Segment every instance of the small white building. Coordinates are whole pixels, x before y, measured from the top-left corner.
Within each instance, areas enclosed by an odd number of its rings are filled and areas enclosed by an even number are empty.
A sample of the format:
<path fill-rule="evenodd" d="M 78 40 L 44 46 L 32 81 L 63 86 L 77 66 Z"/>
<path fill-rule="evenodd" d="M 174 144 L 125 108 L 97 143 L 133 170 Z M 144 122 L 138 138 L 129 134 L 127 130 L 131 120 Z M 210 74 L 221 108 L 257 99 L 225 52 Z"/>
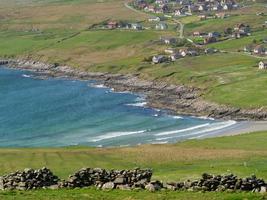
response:
<path fill-rule="evenodd" d="M 180 49 L 179 52 L 182 57 L 185 57 L 188 53 L 189 52 L 185 49 Z"/>
<path fill-rule="evenodd" d="M 260 45 L 259 45 L 255 47 L 253 51 L 254 54 L 259 54 L 261 55 L 265 54 L 266 50 L 264 46 Z"/>
<path fill-rule="evenodd" d="M 267 69 L 267 61 L 260 61 L 258 65 L 259 67 L 259 69 Z"/>
<path fill-rule="evenodd" d="M 155 55 L 157 56 L 153 56 L 152 61 L 154 64 L 157 64 L 165 62 L 168 60 L 166 56 L 162 55 Z"/>
<path fill-rule="evenodd" d="M 156 16 L 158 17 L 154 17 L 154 16 L 148 19 L 149 22 L 157 22 L 161 21 L 160 17 Z"/>
<path fill-rule="evenodd" d="M 178 59 L 182 58 L 182 55 L 178 53 L 175 53 L 171 55 L 170 58 L 172 62 L 173 60 L 173 62 L 177 60 Z"/>
<path fill-rule="evenodd" d="M 142 25 L 137 23 L 134 23 L 131 25 L 132 29 L 137 30 L 142 30 L 143 29 Z"/>
<path fill-rule="evenodd" d="M 172 45 L 176 44 L 177 40 L 176 38 L 170 37 L 166 37 L 168 38 L 161 37 L 160 39 L 164 44 L 168 45 Z"/>
<path fill-rule="evenodd" d="M 156 24 L 155 28 L 158 30 L 166 30 L 168 27 L 169 26 L 165 23 L 164 22 Z"/>
<path fill-rule="evenodd" d="M 176 50 L 172 48 L 168 48 L 164 50 L 165 53 L 169 54 L 173 54 L 177 51 Z"/>

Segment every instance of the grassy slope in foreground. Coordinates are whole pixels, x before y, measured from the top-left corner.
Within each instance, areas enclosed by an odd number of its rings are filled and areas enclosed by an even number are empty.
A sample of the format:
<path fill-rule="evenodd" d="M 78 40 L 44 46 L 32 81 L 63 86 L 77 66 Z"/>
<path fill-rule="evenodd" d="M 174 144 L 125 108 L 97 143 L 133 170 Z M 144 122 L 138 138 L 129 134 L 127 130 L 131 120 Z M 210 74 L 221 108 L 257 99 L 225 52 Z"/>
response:
<path fill-rule="evenodd" d="M 67 178 L 68 175 L 83 167 L 99 167 L 111 169 L 116 168 L 120 169 L 127 168 L 132 168 L 138 166 L 144 168 L 148 167 L 154 169 L 154 179 L 174 181 L 198 178 L 204 172 L 219 174 L 232 172 L 242 177 L 254 174 L 267 180 L 266 158 L 267 152 L 266 140 L 267 132 L 261 132 L 236 136 L 224 137 L 201 140 L 192 140 L 176 144 L 168 145 L 148 145 L 135 147 L 121 148 L 109 148 L 105 149 L 81 147 L 58 148 L 46 149 L 0 149 L 0 174 L 9 173 L 9 172 L 28 167 L 37 168 L 44 166 L 51 168 L 54 173 L 62 178 Z M 85 198 L 91 195 L 92 199 L 98 199 L 100 196 L 103 199 L 118 199 L 118 193 L 125 199 L 142 199 L 167 199 L 176 198 L 187 199 L 190 195 L 194 199 L 243 199 L 245 196 L 253 198 L 260 197 L 256 194 L 222 194 L 218 193 L 200 194 L 164 192 L 153 195 L 145 192 L 133 193 L 130 196 L 128 192 L 115 191 L 110 193 L 105 193 L 92 190 L 76 190 L 64 192 L 60 191 L 49 192 L 47 197 L 62 199 L 69 194 L 69 199 L 80 198 Z M 38 198 L 43 195 L 46 191 L 34 191 L 32 192 L 21 193 L 26 198 L 31 199 Z M 14 194 L 16 198 L 20 196 L 19 192 L 15 193 L 9 192 L 1 192 L 0 197 L 12 198 Z"/>
<path fill-rule="evenodd" d="M 48 191 L 44 190 L 25 192 L 0 192 L 0 198 L 4 200 L 37 200 L 35 199 L 42 200 L 96 200 L 173 200 L 177 199 L 182 200 L 246 200 L 258 200 L 262 200 L 267 198 L 266 196 L 260 194 L 246 193 L 204 193 L 182 192 L 160 192 L 152 193 L 145 191 L 121 191 L 117 190 L 109 191 L 103 191 L 94 189 L 78 189 L 70 190 Z"/>

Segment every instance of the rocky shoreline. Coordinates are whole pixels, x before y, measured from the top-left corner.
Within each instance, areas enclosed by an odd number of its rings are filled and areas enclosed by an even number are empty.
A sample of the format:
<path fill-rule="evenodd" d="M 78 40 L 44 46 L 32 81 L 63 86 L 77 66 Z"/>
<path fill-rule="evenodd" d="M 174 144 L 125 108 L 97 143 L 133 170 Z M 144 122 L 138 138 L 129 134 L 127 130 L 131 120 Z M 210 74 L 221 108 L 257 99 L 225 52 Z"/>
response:
<path fill-rule="evenodd" d="M 197 88 L 188 87 L 183 85 L 169 85 L 165 83 L 154 81 L 155 82 L 150 81 L 140 80 L 138 76 L 103 73 L 84 72 L 68 66 L 61 66 L 57 64 L 47 64 L 30 60 L 0 60 L 0 62 L 11 68 L 29 70 L 40 73 L 40 77 L 45 77 L 49 76 L 54 77 L 67 77 L 76 79 L 87 80 L 93 79 L 99 81 L 106 86 L 112 88 L 116 91 L 128 91 L 143 94 L 146 96 L 147 101 L 147 106 L 161 109 L 165 109 L 177 114 L 209 117 L 219 119 L 243 121 L 241 120 L 254 121 L 267 121 L 267 110 L 261 109 L 246 109 L 236 108 L 209 102 L 202 99 L 202 91 Z"/>
<path fill-rule="evenodd" d="M 53 173 L 50 169 L 44 167 L 41 169 L 26 169 L 22 171 L 17 171 L 0 177 L 0 190 L 22 190 L 45 189 L 59 189 L 66 188 L 70 189 L 79 188 L 95 187 L 99 189 L 106 190 L 120 189 L 121 190 L 146 190 L 151 192 L 168 190 L 175 191 L 181 191 L 204 192 L 212 191 L 223 192 L 223 191 L 234 192 L 242 191 L 266 193 L 267 185 L 263 179 L 258 179 L 255 175 L 245 178 L 239 178 L 233 174 L 221 175 L 212 175 L 204 173 L 200 179 L 192 181 L 191 180 L 176 182 L 164 182 L 157 180 L 151 180 L 153 174 L 151 169 L 144 169 L 136 168 L 132 170 L 109 170 L 98 168 L 84 168 L 76 172 L 66 180 L 61 180 L 56 176 Z"/>

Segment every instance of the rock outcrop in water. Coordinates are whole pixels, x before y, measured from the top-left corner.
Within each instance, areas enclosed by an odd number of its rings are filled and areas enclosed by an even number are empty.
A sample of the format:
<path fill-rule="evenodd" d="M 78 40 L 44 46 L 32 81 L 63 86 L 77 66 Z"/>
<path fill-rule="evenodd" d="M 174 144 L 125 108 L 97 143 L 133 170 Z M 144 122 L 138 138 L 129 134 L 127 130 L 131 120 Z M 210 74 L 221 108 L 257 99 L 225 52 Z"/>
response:
<path fill-rule="evenodd" d="M 100 81 L 107 86 L 113 88 L 117 91 L 130 91 L 145 94 L 147 97 L 148 105 L 155 108 L 166 109 L 181 114 L 200 116 L 205 116 L 219 119 L 248 120 L 267 120 L 267 110 L 263 108 L 247 109 L 232 107 L 224 105 L 221 105 L 203 100 L 202 95 L 205 92 L 198 88 L 189 87 L 182 85 L 172 85 L 157 81 L 150 81 L 140 80 L 137 75 L 124 75 L 104 73 L 93 73 L 81 71 L 67 66 L 59 66 L 59 64 L 46 64 L 29 60 L 24 61 L 18 60 L 9 60 L 9 67 L 14 68 L 32 70 L 40 73 L 40 77 L 51 76 L 66 76 L 79 79 L 94 79 Z"/>
<path fill-rule="evenodd" d="M 6 65 L 10 62 L 8 60 L 0 60 L 0 65 Z"/>
<path fill-rule="evenodd" d="M 266 193 L 267 185 L 263 179 L 259 179 L 255 176 L 244 178 L 239 178 L 233 174 L 225 175 L 212 175 L 205 173 L 203 174 L 201 179 L 192 181 L 174 182 L 170 182 L 164 183 L 155 179 L 151 181 L 152 173 L 152 169 L 141 169 L 137 168 L 132 170 L 109 170 L 98 168 L 84 168 L 69 176 L 69 179 L 60 181 L 48 168 L 43 168 L 38 170 L 26 169 L 23 171 L 19 171 L 0 177 L 0 190 L 28 190 L 44 188 L 56 189 L 63 188 L 83 188 L 93 186 L 103 190 L 110 190 L 114 189 L 129 190 L 144 189 L 152 192 L 164 190 L 181 191 L 215 191 L 219 192 L 224 191 L 245 191 Z"/>

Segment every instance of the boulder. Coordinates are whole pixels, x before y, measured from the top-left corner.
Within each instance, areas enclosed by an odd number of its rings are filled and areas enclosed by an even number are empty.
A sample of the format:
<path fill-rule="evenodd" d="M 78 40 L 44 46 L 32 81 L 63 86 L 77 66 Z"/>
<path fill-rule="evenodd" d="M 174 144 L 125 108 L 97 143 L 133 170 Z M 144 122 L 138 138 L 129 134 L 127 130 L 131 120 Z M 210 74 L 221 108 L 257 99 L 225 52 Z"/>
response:
<path fill-rule="evenodd" d="M 115 188 L 115 184 L 112 182 L 109 182 L 105 183 L 102 187 L 103 190 L 111 190 Z"/>
<path fill-rule="evenodd" d="M 267 187 L 265 186 L 261 186 L 260 191 L 260 193 L 266 193 L 267 191 Z"/>

